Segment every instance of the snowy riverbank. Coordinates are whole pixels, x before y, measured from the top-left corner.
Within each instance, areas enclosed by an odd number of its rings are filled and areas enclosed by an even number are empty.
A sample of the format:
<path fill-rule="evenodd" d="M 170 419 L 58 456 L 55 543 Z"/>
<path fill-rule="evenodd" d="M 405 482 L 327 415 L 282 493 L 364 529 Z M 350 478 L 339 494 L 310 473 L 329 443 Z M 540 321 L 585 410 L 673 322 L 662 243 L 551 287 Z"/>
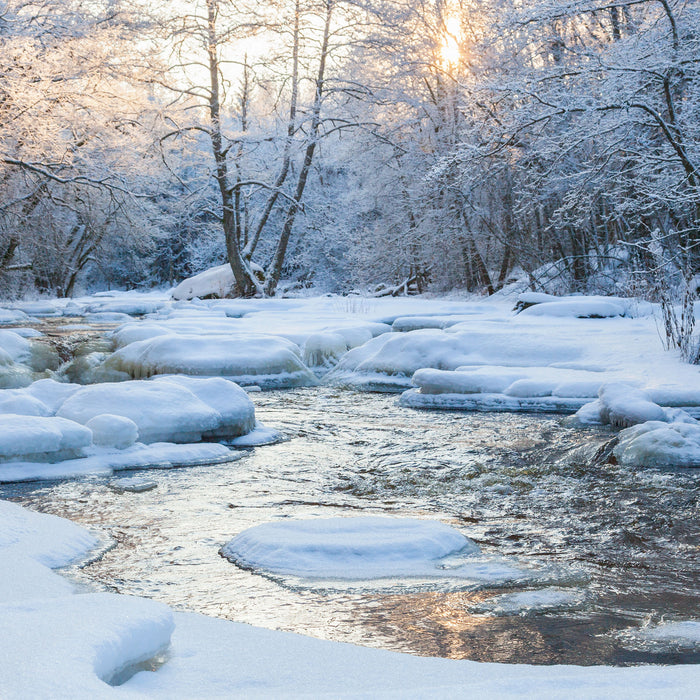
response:
<path fill-rule="evenodd" d="M 696 466 L 700 378 L 697 367 L 681 364 L 674 352 L 663 351 L 651 307 L 598 299 L 544 300 L 521 314 L 513 314 L 511 301 L 334 298 L 172 302 L 164 295 L 113 294 L 68 302 L 51 301 L 18 305 L 2 318 L 13 328 L 1 331 L 3 389 L 0 393 L 0 420 L 6 427 L 0 478 L 9 481 L 107 472 L 113 469 L 234 459 L 237 454 L 216 442 L 201 444 L 200 439 L 235 441 L 237 435 L 255 435 L 251 400 L 228 379 L 253 389 L 326 382 L 358 389 L 408 391 L 401 400 L 405 406 L 578 412 L 580 422 L 607 422 L 634 432 L 623 436 L 620 458 L 660 465 L 670 454 L 671 464 Z M 420 658 L 323 641 L 182 613 L 150 600 L 77 590 L 51 570 L 85 556 L 97 545 L 94 537 L 76 525 L 0 501 L 1 616 L 0 657 L 3 697 L 191 697 L 271 696 L 460 697 L 477 693 L 485 697 L 690 697 L 700 677 L 697 666 L 620 668 L 559 666 L 531 667 Z M 45 325 L 24 313 L 50 319 L 80 317 L 91 323 L 119 323 L 107 345 L 69 360 L 70 369 L 53 359 Z M 83 388 L 68 379 L 99 383 Z"/>
<path fill-rule="evenodd" d="M 1 615 L 0 656 L 3 698 L 191 698 L 327 696 L 332 697 L 463 697 L 478 693 L 483 698 L 611 698 L 623 695 L 638 698 L 691 698 L 700 678 L 700 670 L 694 666 L 620 668 L 557 666 L 513 666 L 417 657 L 323 641 L 187 613 L 175 613 L 160 603 L 132 597 L 73 590 L 70 584 L 51 570 L 86 555 L 97 542 L 91 534 L 68 521 L 30 511 L 0 500 Z"/>

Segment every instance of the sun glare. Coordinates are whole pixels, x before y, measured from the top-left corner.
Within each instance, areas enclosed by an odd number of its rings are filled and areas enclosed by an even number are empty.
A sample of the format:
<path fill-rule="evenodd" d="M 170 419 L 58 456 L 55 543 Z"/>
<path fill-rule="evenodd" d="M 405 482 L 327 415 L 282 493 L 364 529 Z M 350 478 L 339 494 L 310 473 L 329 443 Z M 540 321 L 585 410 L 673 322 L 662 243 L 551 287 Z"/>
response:
<path fill-rule="evenodd" d="M 460 44 L 461 34 L 461 26 L 460 19 L 456 16 L 450 16 L 445 23 L 445 31 L 441 43 L 440 54 L 443 63 L 450 66 L 454 66 L 459 62 L 461 54 Z"/>

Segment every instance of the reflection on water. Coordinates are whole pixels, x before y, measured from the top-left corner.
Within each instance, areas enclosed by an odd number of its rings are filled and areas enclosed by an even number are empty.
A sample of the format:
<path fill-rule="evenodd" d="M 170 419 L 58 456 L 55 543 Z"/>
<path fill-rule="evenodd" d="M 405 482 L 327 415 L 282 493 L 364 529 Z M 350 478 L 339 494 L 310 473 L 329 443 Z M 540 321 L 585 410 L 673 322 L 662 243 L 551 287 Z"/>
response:
<path fill-rule="evenodd" d="M 700 519 L 698 513 L 699 471 L 630 470 L 614 465 L 589 464 L 580 454 L 591 454 L 611 436 L 603 430 L 574 430 L 547 416 L 416 412 L 395 406 L 395 397 L 361 394 L 321 388 L 254 394 L 259 420 L 286 433 L 289 441 L 253 450 L 237 463 L 149 473 L 159 487 L 146 493 L 114 493 L 103 478 L 1 487 L 0 495 L 101 529 L 118 545 L 76 574 L 122 592 L 154 597 L 174 606 L 269 627 L 297 631 L 324 638 L 423 654 L 511 662 L 550 663 L 698 663 L 700 653 L 622 648 L 619 630 L 651 621 L 696 618 L 700 612 Z M 438 517 L 478 542 L 485 554 L 510 558 L 514 563 L 559 572 L 555 585 L 586 588 L 585 605 L 538 614 L 484 615 L 474 610 L 504 589 L 434 585 L 403 588 L 295 586 L 239 569 L 217 555 L 219 547 L 248 526 L 279 518 L 362 514 Z"/>

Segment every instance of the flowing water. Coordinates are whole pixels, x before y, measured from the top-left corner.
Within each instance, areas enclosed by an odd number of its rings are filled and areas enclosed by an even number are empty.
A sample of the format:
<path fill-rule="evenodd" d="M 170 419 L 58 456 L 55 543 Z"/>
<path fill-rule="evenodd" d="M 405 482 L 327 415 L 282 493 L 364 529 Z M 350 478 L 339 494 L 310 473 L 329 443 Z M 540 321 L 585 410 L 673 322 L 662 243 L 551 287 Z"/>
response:
<path fill-rule="evenodd" d="M 559 418 L 531 415 L 414 411 L 397 407 L 394 397 L 318 388 L 253 394 L 258 418 L 286 435 L 286 441 L 248 451 L 242 459 L 228 464 L 146 473 L 159 485 L 145 493 L 115 493 L 106 477 L 0 486 L 0 496 L 97 528 L 114 546 L 93 562 L 70 574 L 115 591 L 155 598 L 178 608 L 324 638 L 420 654 L 501 662 L 607 664 L 700 662 L 700 648 L 625 643 L 625 631 L 649 624 L 700 617 L 699 497 L 700 470 L 635 470 L 596 461 L 591 456 L 612 437 L 606 430 L 567 428 Z M 533 570 L 533 577 L 509 588 L 467 585 L 454 581 L 339 585 L 275 579 L 236 567 L 218 554 L 219 548 L 244 528 L 276 519 L 363 514 L 437 518 L 456 527 L 479 544 L 484 553 Z M 576 604 L 548 609 L 497 610 L 492 603 L 502 594 L 551 586 L 573 593 Z"/>

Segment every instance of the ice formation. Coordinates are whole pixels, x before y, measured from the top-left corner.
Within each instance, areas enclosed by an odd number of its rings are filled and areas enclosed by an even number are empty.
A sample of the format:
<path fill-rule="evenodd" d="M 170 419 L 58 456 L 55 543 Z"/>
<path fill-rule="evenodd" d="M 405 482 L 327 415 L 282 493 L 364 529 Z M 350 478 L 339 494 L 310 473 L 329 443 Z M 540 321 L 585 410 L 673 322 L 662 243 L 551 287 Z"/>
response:
<path fill-rule="evenodd" d="M 315 375 L 302 363 L 298 346 L 282 337 L 256 334 L 236 335 L 184 335 L 166 334 L 134 342 L 118 350 L 104 362 L 107 368 L 125 372 L 135 378 L 149 377 L 156 374 L 182 374 L 212 377 L 222 376 L 242 384 L 256 384 L 271 388 L 281 388 L 312 385 L 316 383 Z"/>
<path fill-rule="evenodd" d="M 141 442 L 148 443 L 164 441 L 179 443 L 199 442 L 202 438 L 237 437 L 250 431 L 254 425 L 254 407 L 246 393 L 234 384 L 222 379 L 200 380 L 200 385 L 195 378 L 181 380 L 137 381 L 99 384 L 84 387 L 70 396 L 59 408 L 57 415 L 84 424 L 96 416 L 107 413 L 125 417 L 136 424 Z M 204 394 L 211 403 L 206 403 L 197 397 L 196 392 Z"/>
<path fill-rule="evenodd" d="M 57 461 L 73 458 L 84 454 L 84 450 L 92 444 L 92 434 L 89 429 L 72 421 L 59 417 L 51 417 L 5 414 L 0 417 L 0 461 L 26 460 L 31 461 Z"/>
<path fill-rule="evenodd" d="M 407 518 L 390 518 L 369 516 L 273 522 L 255 526 L 241 533 L 222 548 L 222 554 L 238 565 L 280 575 L 292 575 L 305 578 L 327 578 L 348 580 L 396 577 L 447 577 L 482 578 L 502 576 L 513 577 L 523 573 L 511 568 L 507 571 L 500 565 L 489 566 L 482 560 L 470 567 L 470 557 L 479 553 L 479 548 L 457 530 L 440 522 Z"/>

